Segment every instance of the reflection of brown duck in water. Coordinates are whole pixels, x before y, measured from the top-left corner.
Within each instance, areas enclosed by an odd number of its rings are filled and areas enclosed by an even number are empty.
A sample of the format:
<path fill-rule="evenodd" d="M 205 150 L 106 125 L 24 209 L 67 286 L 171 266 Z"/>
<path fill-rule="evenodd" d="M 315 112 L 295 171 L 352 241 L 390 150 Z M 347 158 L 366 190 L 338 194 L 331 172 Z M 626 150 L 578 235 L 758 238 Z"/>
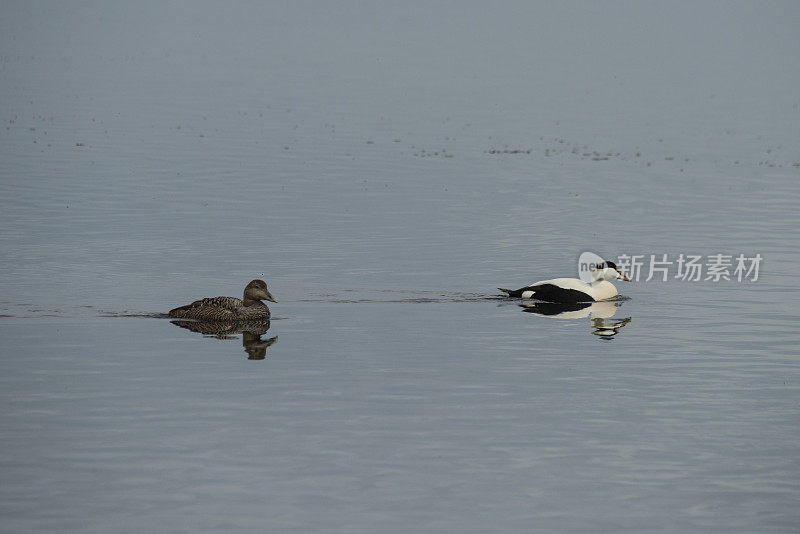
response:
<path fill-rule="evenodd" d="M 232 297 L 221 297 L 205 298 L 169 311 L 169 316 L 175 318 L 195 319 L 206 322 L 222 322 L 263 321 L 270 319 L 270 311 L 266 304 L 260 301 L 265 300 L 277 303 L 277 299 L 271 295 L 267 288 L 267 284 L 262 280 L 253 280 L 244 289 L 243 300 Z"/>
<path fill-rule="evenodd" d="M 244 332 L 242 340 L 245 350 L 248 354 L 248 360 L 264 360 L 266 357 L 266 349 L 270 346 L 278 341 L 278 335 L 265 340 L 261 339 L 260 335 Z"/>
<path fill-rule="evenodd" d="M 254 360 L 263 360 L 266 356 L 266 348 L 278 341 L 277 336 L 265 340 L 260 337 L 266 333 L 270 326 L 269 320 L 258 321 L 221 322 L 186 320 L 176 320 L 171 322 L 182 328 L 208 336 L 212 336 L 219 339 L 234 339 L 236 334 L 242 334 L 242 343 L 249 359 Z"/>

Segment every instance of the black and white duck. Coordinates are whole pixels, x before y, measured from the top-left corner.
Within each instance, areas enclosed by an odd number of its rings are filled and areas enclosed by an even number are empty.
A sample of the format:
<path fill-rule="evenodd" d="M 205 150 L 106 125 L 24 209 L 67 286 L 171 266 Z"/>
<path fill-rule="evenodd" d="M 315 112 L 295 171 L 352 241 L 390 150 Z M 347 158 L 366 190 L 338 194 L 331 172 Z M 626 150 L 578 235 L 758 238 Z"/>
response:
<path fill-rule="evenodd" d="M 610 300 L 618 295 L 617 288 L 608 280 L 621 280 L 629 282 L 633 281 L 626 275 L 611 261 L 605 261 L 594 266 L 591 272 L 592 283 L 588 283 L 576 278 L 558 278 L 540 281 L 515 290 L 497 288 L 513 298 L 532 299 L 549 302 L 566 303 L 592 302 Z"/>

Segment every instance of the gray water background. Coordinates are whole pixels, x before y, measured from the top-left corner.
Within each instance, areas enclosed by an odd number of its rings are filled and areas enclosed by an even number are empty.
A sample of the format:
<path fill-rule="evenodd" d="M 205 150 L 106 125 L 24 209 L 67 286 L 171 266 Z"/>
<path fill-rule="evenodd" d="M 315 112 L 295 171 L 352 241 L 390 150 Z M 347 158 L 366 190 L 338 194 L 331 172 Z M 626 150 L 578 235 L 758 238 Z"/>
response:
<path fill-rule="evenodd" d="M 756 3 L 334 3 L 2 3 L 0 16 L 0 532 L 796 532 L 800 521 L 800 354 L 797 349 L 800 179 L 800 10 L 793 2 Z M 541 318 L 497 297 L 496 286 L 517 287 L 542 278 L 577 275 L 577 256 L 588 249 L 613 259 L 622 254 L 762 254 L 758 281 L 617 283 L 624 298 L 615 318 L 632 318 L 611 340 L 594 335 L 588 319 Z M 265 278 L 276 298 L 265 361 L 248 361 L 240 336 L 221 340 L 178 328 L 158 314 L 200 297 L 239 294 L 251 278 Z"/>

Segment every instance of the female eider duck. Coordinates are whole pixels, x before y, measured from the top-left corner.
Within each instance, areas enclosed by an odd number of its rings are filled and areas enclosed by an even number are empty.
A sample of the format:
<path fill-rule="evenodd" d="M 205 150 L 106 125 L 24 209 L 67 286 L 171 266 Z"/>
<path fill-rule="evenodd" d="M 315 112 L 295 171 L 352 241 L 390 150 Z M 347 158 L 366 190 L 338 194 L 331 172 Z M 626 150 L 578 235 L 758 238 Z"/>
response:
<path fill-rule="evenodd" d="M 190 304 L 170 310 L 168 316 L 176 318 L 186 318 L 212 322 L 219 321 L 262 321 L 270 319 L 270 311 L 267 305 L 260 301 L 265 300 L 277 303 L 277 299 L 268 291 L 266 283 L 262 280 L 253 280 L 244 289 L 243 300 L 233 297 L 227 297 L 223 296 L 198 300 Z"/>
<path fill-rule="evenodd" d="M 630 282 L 630 278 L 626 275 L 611 261 L 606 261 L 596 266 L 591 270 L 592 284 L 587 283 L 579 279 L 569 278 L 559 278 L 537 282 L 516 290 L 497 288 L 513 298 L 534 299 L 547 302 L 568 303 L 603 301 L 611 299 L 618 295 L 617 289 L 609 280 L 622 280 Z"/>

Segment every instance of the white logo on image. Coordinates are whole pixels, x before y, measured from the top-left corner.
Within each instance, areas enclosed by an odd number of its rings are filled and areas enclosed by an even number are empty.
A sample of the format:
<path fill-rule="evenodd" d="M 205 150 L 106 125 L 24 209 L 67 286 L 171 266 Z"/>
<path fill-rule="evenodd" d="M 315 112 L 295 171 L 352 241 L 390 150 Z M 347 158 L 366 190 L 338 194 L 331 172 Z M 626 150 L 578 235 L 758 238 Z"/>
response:
<path fill-rule="evenodd" d="M 587 251 L 582 253 L 579 258 L 578 267 L 578 275 L 581 280 L 587 283 L 592 283 L 593 281 L 591 272 L 597 266 L 604 263 L 604 260 L 598 255 L 592 252 Z"/>

